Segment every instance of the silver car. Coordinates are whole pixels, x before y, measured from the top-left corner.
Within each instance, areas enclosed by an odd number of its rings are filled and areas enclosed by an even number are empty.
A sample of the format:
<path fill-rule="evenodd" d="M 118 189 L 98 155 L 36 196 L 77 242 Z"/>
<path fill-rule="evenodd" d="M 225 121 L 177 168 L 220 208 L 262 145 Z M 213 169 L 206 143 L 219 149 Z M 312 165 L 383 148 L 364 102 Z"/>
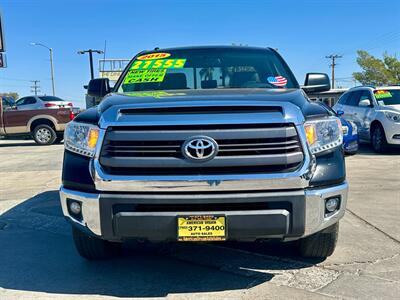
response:
<path fill-rule="evenodd" d="M 363 86 L 352 88 L 341 96 L 338 102 L 333 108 L 337 113 L 347 120 L 352 121 L 358 126 L 358 133 L 360 140 L 371 142 L 374 151 L 378 152 L 382 152 L 390 145 L 396 145 L 400 146 L 400 86 L 376 87 Z"/>
<path fill-rule="evenodd" d="M 72 108 L 73 104 L 70 102 L 54 96 L 29 96 L 18 99 L 15 104 L 16 104 L 18 110 L 30 110 L 43 109 L 50 108 L 48 109 L 68 108 Z"/>

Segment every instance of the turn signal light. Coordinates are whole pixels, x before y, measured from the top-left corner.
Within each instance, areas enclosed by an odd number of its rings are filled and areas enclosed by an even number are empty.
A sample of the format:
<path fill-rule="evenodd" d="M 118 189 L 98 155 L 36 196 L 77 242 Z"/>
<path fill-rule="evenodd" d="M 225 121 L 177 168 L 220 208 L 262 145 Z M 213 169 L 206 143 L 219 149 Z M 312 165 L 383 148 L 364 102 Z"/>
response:
<path fill-rule="evenodd" d="M 305 128 L 306 136 L 307 140 L 309 145 L 313 145 L 316 141 L 317 139 L 316 130 L 314 124 L 307 124 L 303 127 Z"/>
<path fill-rule="evenodd" d="M 90 129 L 89 133 L 88 142 L 88 147 L 94 149 L 96 146 L 99 135 L 99 131 L 96 129 Z"/>

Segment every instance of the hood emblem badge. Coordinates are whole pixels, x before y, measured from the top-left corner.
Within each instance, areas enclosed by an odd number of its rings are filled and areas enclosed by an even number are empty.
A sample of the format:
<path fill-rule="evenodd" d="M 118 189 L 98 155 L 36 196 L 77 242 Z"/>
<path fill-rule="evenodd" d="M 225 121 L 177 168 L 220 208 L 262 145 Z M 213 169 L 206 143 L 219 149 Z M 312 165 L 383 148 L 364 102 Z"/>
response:
<path fill-rule="evenodd" d="M 213 139 L 209 137 L 205 136 L 196 136 L 189 139 L 185 141 L 182 147 L 182 152 L 185 158 L 198 162 L 204 162 L 213 159 L 217 155 L 218 151 L 218 146 L 217 142 Z"/>

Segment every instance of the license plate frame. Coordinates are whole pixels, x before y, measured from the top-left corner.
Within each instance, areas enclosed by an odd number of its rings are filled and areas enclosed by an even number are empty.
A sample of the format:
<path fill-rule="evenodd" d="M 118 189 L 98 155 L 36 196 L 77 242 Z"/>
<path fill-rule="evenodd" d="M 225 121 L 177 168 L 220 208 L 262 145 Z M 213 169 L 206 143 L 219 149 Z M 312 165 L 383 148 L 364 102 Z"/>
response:
<path fill-rule="evenodd" d="M 195 242 L 225 241 L 227 238 L 227 220 L 225 215 L 178 215 L 177 218 L 177 240 L 181 242 L 188 242 L 186 241 Z"/>

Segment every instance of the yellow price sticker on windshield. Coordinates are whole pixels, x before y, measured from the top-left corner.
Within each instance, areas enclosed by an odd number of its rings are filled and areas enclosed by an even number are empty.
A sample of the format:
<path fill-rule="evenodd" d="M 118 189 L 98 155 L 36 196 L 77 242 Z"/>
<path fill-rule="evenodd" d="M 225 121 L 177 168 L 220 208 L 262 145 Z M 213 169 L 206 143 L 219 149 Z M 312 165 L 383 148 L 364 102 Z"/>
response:
<path fill-rule="evenodd" d="M 388 91 L 382 90 L 378 90 L 377 92 L 376 90 L 374 94 L 376 99 L 392 98 L 392 94 Z"/>
<path fill-rule="evenodd" d="M 156 82 L 162 82 L 164 79 L 167 69 L 150 69 L 148 70 L 130 70 L 124 80 L 123 84 L 143 83 Z"/>
<path fill-rule="evenodd" d="M 180 92 L 174 93 L 162 91 L 144 91 L 142 92 L 130 92 L 124 93 L 127 95 L 137 97 L 149 97 L 158 98 L 176 96 L 184 96 L 187 94 Z"/>
<path fill-rule="evenodd" d="M 160 59 L 156 60 L 138 60 L 134 61 L 132 67 L 131 65 L 131 70 L 135 70 L 154 69 L 167 69 L 171 68 L 172 69 L 183 68 L 186 62 L 186 59 Z"/>
<path fill-rule="evenodd" d="M 137 57 L 137 60 L 151 60 L 163 58 L 169 57 L 172 54 L 167 53 L 163 53 L 158 52 L 160 53 L 153 53 L 142 55 Z"/>

